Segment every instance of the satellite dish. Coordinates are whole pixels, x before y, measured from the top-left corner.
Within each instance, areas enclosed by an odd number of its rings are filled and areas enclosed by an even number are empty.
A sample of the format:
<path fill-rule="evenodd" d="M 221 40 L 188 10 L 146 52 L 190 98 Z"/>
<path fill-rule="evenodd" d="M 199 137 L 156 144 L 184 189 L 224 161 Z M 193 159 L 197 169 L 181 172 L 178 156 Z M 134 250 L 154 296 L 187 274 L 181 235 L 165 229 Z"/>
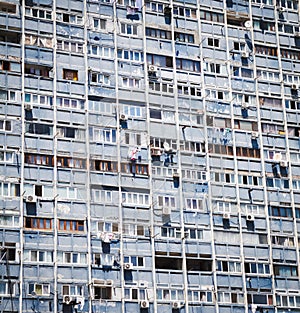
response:
<path fill-rule="evenodd" d="M 246 20 L 248 21 L 245 21 L 244 26 L 248 29 L 250 29 L 252 25 L 251 21 L 250 20 Z"/>
<path fill-rule="evenodd" d="M 163 146 L 165 151 L 169 151 L 170 149 L 170 145 L 166 142 L 164 142 Z"/>

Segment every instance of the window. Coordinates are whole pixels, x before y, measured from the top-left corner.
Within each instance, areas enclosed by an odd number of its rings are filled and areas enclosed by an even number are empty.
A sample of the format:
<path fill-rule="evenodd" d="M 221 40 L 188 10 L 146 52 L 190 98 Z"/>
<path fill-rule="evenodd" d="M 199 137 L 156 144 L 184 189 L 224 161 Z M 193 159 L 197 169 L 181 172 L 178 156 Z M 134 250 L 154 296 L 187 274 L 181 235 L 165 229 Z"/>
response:
<path fill-rule="evenodd" d="M 105 30 L 107 26 L 107 21 L 105 19 L 93 18 L 93 26 L 94 30 Z"/>
<path fill-rule="evenodd" d="M 269 209 L 269 215 L 273 217 L 278 217 L 291 218 L 293 217 L 292 208 L 290 207 L 282 207 L 270 206 Z"/>
<path fill-rule="evenodd" d="M 148 168 L 148 164 L 143 164 L 137 163 L 139 164 L 134 163 L 130 162 L 132 163 L 121 163 L 121 172 L 124 173 L 136 175 L 144 175 L 148 176 L 149 175 Z"/>
<path fill-rule="evenodd" d="M 109 190 L 99 190 L 95 189 L 93 190 L 92 191 L 92 199 L 96 202 L 112 203 L 113 196 L 113 192 Z"/>
<path fill-rule="evenodd" d="M 267 187 L 277 188 L 282 189 L 289 189 L 289 180 L 287 179 L 283 179 L 267 177 L 266 184 L 267 182 Z"/>
<path fill-rule="evenodd" d="M 277 292 L 276 297 L 276 305 L 282 307 L 289 307 L 287 308 L 294 307 L 300 307 L 300 295 L 290 294 L 279 295 Z"/>
<path fill-rule="evenodd" d="M 186 228 L 184 229 L 185 233 L 185 237 L 188 239 L 192 239 L 203 240 L 204 238 L 204 231 L 201 229 L 190 228 Z"/>
<path fill-rule="evenodd" d="M 241 264 L 240 262 L 232 261 L 222 260 L 218 261 L 217 262 L 217 271 L 225 272 L 229 272 L 233 273 L 237 272 L 241 272 Z"/>
<path fill-rule="evenodd" d="M 142 133 L 124 132 L 124 138 L 122 142 L 122 143 L 133 146 L 139 146 L 146 143 L 146 135 L 143 133 Z"/>
<path fill-rule="evenodd" d="M 146 27 L 146 36 L 152 37 L 154 38 L 167 39 L 171 40 L 172 38 L 172 33 L 169 31 L 164 30 L 162 29 L 158 29 Z"/>
<path fill-rule="evenodd" d="M 76 42 L 64 40 L 57 40 L 57 49 L 60 50 L 69 52 L 74 53 L 83 53 L 83 43 Z"/>
<path fill-rule="evenodd" d="M 173 14 L 176 15 L 187 18 L 195 18 L 197 17 L 196 13 L 196 9 L 194 9 L 183 7 L 177 7 L 175 6 L 173 10 Z"/>
<path fill-rule="evenodd" d="M 8 61 L 4 60 L 0 60 L 0 70 L 6 71 L 10 71 L 11 70 L 11 66 L 10 65 L 12 64 Z"/>
<path fill-rule="evenodd" d="M 155 2 L 148 2 L 147 0 L 146 5 L 146 10 L 149 11 L 160 13 L 163 13 L 164 12 L 164 8 L 166 7 L 164 4 Z"/>
<path fill-rule="evenodd" d="M 206 291 L 192 290 L 188 290 L 188 301 L 193 303 L 206 302 L 212 303 L 213 301 L 213 292 L 211 291 Z"/>
<path fill-rule="evenodd" d="M 172 82 L 158 81 L 149 81 L 149 88 L 150 92 L 160 92 L 173 94 L 174 90 L 173 84 Z"/>
<path fill-rule="evenodd" d="M 224 202 L 218 201 L 216 204 L 217 207 L 215 208 L 215 212 L 226 213 L 230 213 L 232 209 L 232 204 L 229 202 Z"/>
<path fill-rule="evenodd" d="M 11 14 L 16 14 L 17 12 L 17 6 L 14 4 L 13 4 L 6 2 L 2 2 L 1 0 L 0 5 L 0 12 Z"/>
<path fill-rule="evenodd" d="M 107 128 L 105 129 L 101 129 L 94 127 L 95 128 L 90 128 L 90 134 L 93 141 L 108 143 L 116 143 L 116 130 Z"/>
<path fill-rule="evenodd" d="M 37 46 L 39 47 L 52 48 L 53 46 L 53 40 L 52 38 L 37 36 L 29 35 L 25 35 L 25 45 Z"/>
<path fill-rule="evenodd" d="M 25 74 L 27 74 L 41 77 L 45 78 L 49 78 L 50 77 L 50 73 L 51 69 L 50 67 L 42 66 L 39 65 L 25 64 Z"/>
<path fill-rule="evenodd" d="M 183 151 L 195 153 L 204 153 L 205 151 L 205 144 L 202 142 L 198 142 L 184 141 L 180 141 L 180 150 Z"/>
<path fill-rule="evenodd" d="M 51 166 L 53 165 L 53 156 L 46 155 L 42 155 L 32 154 L 25 153 L 25 163 L 30 164 L 38 165 Z"/>
<path fill-rule="evenodd" d="M 10 101 L 20 101 L 20 94 L 18 92 L 9 90 L 1 90 L 0 88 L 0 102 L 1 100 Z"/>
<path fill-rule="evenodd" d="M 131 50 L 127 50 L 119 49 L 117 51 L 117 55 L 119 59 L 124 60 L 134 61 L 139 62 L 143 62 L 144 57 L 142 56 L 144 55 L 143 52 L 135 51 Z"/>
<path fill-rule="evenodd" d="M 272 243 L 273 245 L 277 245 L 287 247 L 293 247 L 295 246 L 294 242 L 294 238 L 293 237 L 281 236 L 274 235 L 270 238 L 272 239 Z"/>
<path fill-rule="evenodd" d="M 165 289 L 157 288 L 156 292 L 157 300 L 160 301 L 167 301 L 171 300 L 172 301 L 176 301 L 181 300 L 179 301 L 184 301 L 183 289 L 180 290 L 176 289 Z"/>
<path fill-rule="evenodd" d="M 86 160 L 84 159 L 78 159 L 66 157 L 63 157 L 57 156 L 57 165 L 58 167 L 69 168 L 74 168 L 81 169 L 86 168 Z"/>
<path fill-rule="evenodd" d="M 25 217 L 25 228 L 38 229 L 47 230 L 51 230 L 52 228 L 52 220 L 47 218 L 39 218 L 29 217 Z"/>
<path fill-rule="evenodd" d="M 93 264 L 98 266 L 107 267 L 112 267 L 114 265 L 114 261 L 115 259 L 113 254 L 104 253 L 106 254 L 104 254 L 96 253 L 94 254 L 93 255 Z"/>
<path fill-rule="evenodd" d="M 204 211 L 204 201 L 203 199 L 191 198 L 186 198 L 185 200 L 186 206 L 186 210 L 197 210 Z"/>
<path fill-rule="evenodd" d="M 230 304 L 234 303 L 243 304 L 244 302 L 244 295 L 241 290 L 239 293 L 238 291 L 234 292 L 222 291 L 218 291 L 217 295 L 218 297 L 218 301 L 221 303 L 230 303 Z"/>
<path fill-rule="evenodd" d="M 53 263 L 53 252 L 51 251 L 32 250 L 25 250 L 24 252 L 25 256 L 24 261 L 32 262 L 45 263 Z"/>
<path fill-rule="evenodd" d="M 0 182 L 0 196 L 5 197 L 19 197 L 20 195 L 20 186 L 21 185 L 8 182 L 2 182 L 4 181 Z"/>
<path fill-rule="evenodd" d="M 71 99 L 67 98 L 57 97 L 56 101 L 56 105 L 59 107 L 70 109 L 84 109 L 84 102 L 83 100 L 75 99 Z"/>
<path fill-rule="evenodd" d="M 76 70 L 63 69 L 63 79 L 75 81 L 78 81 L 78 71 Z"/>
<path fill-rule="evenodd" d="M 199 61 L 195 61 L 186 59 L 182 59 L 176 58 L 176 69 L 178 69 L 195 72 L 200 72 L 200 63 Z"/>
<path fill-rule="evenodd" d="M 255 45 L 255 53 L 261 55 L 272 56 L 277 57 L 277 48 L 275 47 L 265 46 L 259 45 Z"/>
<path fill-rule="evenodd" d="M 139 193 L 127 192 L 122 192 L 122 203 L 126 205 L 142 205 L 149 206 L 150 202 L 150 199 L 148 194 Z"/>
<path fill-rule="evenodd" d="M 47 135 L 52 136 L 53 134 L 53 126 L 46 124 L 32 123 L 26 122 L 25 126 L 26 132 L 30 134 L 41 135 Z"/>
<path fill-rule="evenodd" d="M 211 175 L 211 180 L 215 182 L 230 183 L 235 183 L 235 179 L 234 174 L 230 173 L 218 172 L 212 172 Z"/>
<path fill-rule="evenodd" d="M 0 132 L 1 130 L 4 131 L 11 131 L 12 129 L 12 125 L 11 121 L 5 120 L 0 120 Z"/>
<path fill-rule="evenodd" d="M 82 296 L 83 294 L 83 286 L 79 285 L 75 285 L 71 284 L 73 285 L 63 285 L 62 288 L 62 295 L 77 296 Z"/>
<path fill-rule="evenodd" d="M 45 9 L 36 8 L 26 7 L 25 10 L 25 15 L 28 16 L 36 18 L 43 19 L 52 20 L 52 11 L 44 10 Z"/>
<path fill-rule="evenodd" d="M 213 38 L 208 38 L 207 41 L 208 46 L 217 47 L 219 47 L 220 43 L 219 39 Z"/>
<path fill-rule="evenodd" d="M 224 23 L 224 15 L 220 13 L 213 12 L 200 10 L 200 19 L 203 20 L 210 21 L 216 23 Z"/>
<path fill-rule="evenodd" d="M 83 232 L 84 230 L 84 221 L 82 220 L 59 220 L 59 230 L 64 231 L 74 231 Z"/>
<path fill-rule="evenodd" d="M 92 72 L 91 75 L 91 81 L 92 83 L 96 83 L 105 85 L 109 86 L 111 85 L 110 76 L 109 74 L 98 73 Z"/>
<path fill-rule="evenodd" d="M 109 232 L 111 233 L 120 231 L 119 230 L 119 226 L 117 222 L 116 222 L 101 221 L 97 222 L 97 231 L 104 232 Z"/>
<path fill-rule="evenodd" d="M 12 282 L 8 282 L 2 281 L 0 283 L 0 296 L 15 296 L 16 294 L 16 283 Z"/>
<path fill-rule="evenodd" d="M 280 76 L 278 72 L 273 72 L 262 70 L 257 70 L 257 73 L 258 79 L 262 80 L 273 81 L 277 82 L 280 81 Z"/>
<path fill-rule="evenodd" d="M 69 252 L 64 252 L 63 255 L 63 260 L 62 260 L 64 264 L 74 264 L 72 265 L 81 264 L 85 264 L 86 266 L 86 255 L 85 253 Z"/>
<path fill-rule="evenodd" d="M 182 85 L 178 84 L 177 87 L 178 95 L 183 95 L 192 96 L 201 97 L 201 87 L 191 86 L 185 85 L 187 84 Z"/>
<path fill-rule="evenodd" d="M 45 105 L 49 105 L 52 106 L 53 102 L 52 104 L 53 97 L 51 96 L 42 95 L 29 93 L 25 93 L 25 95 L 24 100 L 27 105 L 27 103 L 30 104 Z"/>
<path fill-rule="evenodd" d="M 263 263 L 245 263 L 245 272 L 251 274 L 270 274 L 270 268 L 269 264 Z"/>
<path fill-rule="evenodd" d="M 0 226 L 3 227 L 19 227 L 20 225 L 19 220 L 19 216 L 9 215 L 1 215 L 0 218 Z"/>
<path fill-rule="evenodd" d="M 57 137 L 60 138 L 70 138 L 80 140 L 85 140 L 85 130 L 83 129 L 74 128 L 70 127 L 62 127 L 58 126 L 57 129 Z"/>
<path fill-rule="evenodd" d="M 15 261 L 17 260 L 16 255 L 16 243 L 12 242 L 0 242 L 0 246 L 4 248 L 0 250 L 0 260 Z"/>
<path fill-rule="evenodd" d="M 166 207 L 175 208 L 176 206 L 176 198 L 172 196 L 158 196 L 158 206 L 161 207 Z"/>
<path fill-rule="evenodd" d="M 106 287 L 94 286 L 94 299 L 100 299 L 107 300 L 112 298 L 112 288 L 110 287 Z"/>
<path fill-rule="evenodd" d="M 161 237 L 170 238 L 174 238 L 181 239 L 181 228 L 169 227 L 161 227 Z"/>
<path fill-rule="evenodd" d="M 238 183 L 244 185 L 252 185 L 261 186 L 262 184 L 262 177 L 260 176 L 241 175 L 240 175 L 238 175 Z"/>
<path fill-rule="evenodd" d="M 111 114 L 112 112 L 112 107 L 114 107 L 110 104 L 112 103 L 99 101 L 97 100 L 92 100 L 89 96 L 88 107 L 89 111 L 94 112 L 98 112 L 104 114 L 102 113 Z"/>
<path fill-rule="evenodd" d="M 236 153 L 238 157 L 245 157 L 250 158 L 248 157 L 255 158 L 260 158 L 260 150 L 258 149 L 247 148 L 241 147 L 237 147 L 236 149 Z"/>
<path fill-rule="evenodd" d="M 122 82 L 121 86 L 123 87 L 139 89 L 141 86 L 141 79 L 131 78 L 126 77 L 122 77 Z"/>
<path fill-rule="evenodd" d="M 89 54 L 92 56 L 94 56 L 106 58 L 113 58 L 114 56 L 114 48 L 110 47 L 100 46 L 94 45 L 90 45 L 89 48 Z"/>
<path fill-rule="evenodd" d="M 78 15 L 67 13 L 63 13 L 57 12 L 56 15 L 57 21 L 62 22 L 68 23 L 70 24 L 81 25 L 83 24 L 83 20 L 82 15 Z"/>
<path fill-rule="evenodd" d="M 76 200 L 74 199 L 81 200 L 79 199 L 83 200 L 83 196 L 78 188 L 74 187 L 66 186 L 62 187 L 59 187 L 57 188 L 58 196 L 59 199 L 67 199 Z"/>
<path fill-rule="evenodd" d="M 31 295 L 45 296 L 49 296 L 50 294 L 50 284 L 46 283 L 41 284 L 35 283 L 29 283 L 28 294 Z"/>
<path fill-rule="evenodd" d="M 212 63 L 207 63 L 205 64 L 206 68 L 206 73 L 217 74 L 226 74 L 227 68 L 226 70 L 226 66 L 222 64 Z"/>
<path fill-rule="evenodd" d="M 282 265 L 273 265 L 274 275 L 284 277 L 297 277 L 298 275 L 298 271 L 296 266 Z"/>
<path fill-rule="evenodd" d="M 97 160 L 93 160 L 93 169 L 97 171 L 110 172 L 117 172 L 118 170 L 118 165 L 117 161 L 98 160 Z"/>
<path fill-rule="evenodd" d="M 173 61 L 172 57 L 160 55 L 151 54 L 147 54 L 147 64 L 149 64 L 162 67 L 173 67 Z"/>
<path fill-rule="evenodd" d="M 134 256 L 124 256 L 124 263 L 130 263 L 135 267 L 140 268 L 144 267 L 144 257 Z"/>
<path fill-rule="evenodd" d="M 126 286 L 125 285 L 124 293 L 125 301 L 127 300 L 131 301 L 134 300 L 145 300 L 146 298 L 146 290 L 144 289 L 131 288 L 126 288 Z"/>
<path fill-rule="evenodd" d="M 175 32 L 175 40 L 181 42 L 189 43 L 193 43 L 195 42 L 194 35 L 192 34 L 187 33 L 183 33 Z"/>
<path fill-rule="evenodd" d="M 123 226 L 123 233 L 124 235 L 133 236 L 149 236 L 149 229 L 148 225 L 134 224 L 130 224 L 124 223 Z"/>
<path fill-rule="evenodd" d="M 122 23 L 120 23 L 120 32 L 121 34 L 132 35 L 137 36 L 137 25 Z"/>
<path fill-rule="evenodd" d="M 123 105 L 123 113 L 128 116 L 133 117 L 141 117 L 143 116 L 142 107 L 138 106 L 130 105 Z"/>

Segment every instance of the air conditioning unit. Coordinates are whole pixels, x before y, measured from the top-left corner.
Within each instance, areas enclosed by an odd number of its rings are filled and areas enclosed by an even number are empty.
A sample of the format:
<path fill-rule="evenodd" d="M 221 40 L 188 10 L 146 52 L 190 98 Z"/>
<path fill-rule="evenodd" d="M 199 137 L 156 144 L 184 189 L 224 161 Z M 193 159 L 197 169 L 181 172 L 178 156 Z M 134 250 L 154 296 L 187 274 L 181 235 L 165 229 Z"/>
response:
<path fill-rule="evenodd" d="M 162 152 L 161 154 L 161 149 L 159 148 L 151 148 L 151 155 L 154 156 L 161 156 Z"/>
<path fill-rule="evenodd" d="M 120 113 L 120 120 L 123 121 L 127 121 L 128 119 L 128 115 L 122 113 L 121 115 Z"/>
<path fill-rule="evenodd" d="M 249 221 L 254 221 L 255 217 L 254 219 L 254 215 L 250 214 L 249 213 L 246 217 L 246 220 Z"/>
<path fill-rule="evenodd" d="M 29 195 L 25 197 L 26 202 L 36 202 L 37 201 L 37 197 L 32 195 Z"/>
<path fill-rule="evenodd" d="M 131 263 L 124 263 L 123 267 L 124 267 L 125 270 L 129 270 L 133 269 L 133 264 Z"/>
<path fill-rule="evenodd" d="M 145 300 L 142 300 L 140 303 L 140 308 L 149 308 L 149 301 Z"/>
<path fill-rule="evenodd" d="M 283 167 L 288 167 L 288 162 L 286 161 L 280 161 L 280 166 Z"/>
<path fill-rule="evenodd" d="M 254 139 L 259 137 L 259 133 L 257 132 L 252 132 L 251 134 L 251 138 L 253 138 Z"/>
<path fill-rule="evenodd" d="M 241 53 L 241 57 L 244 58 L 248 58 L 249 56 L 249 52 L 244 51 Z"/>
<path fill-rule="evenodd" d="M 245 28 L 250 29 L 252 25 L 252 24 L 251 20 L 248 20 L 244 22 L 244 24 Z"/>
<path fill-rule="evenodd" d="M 176 301 L 172 303 L 172 308 L 174 309 L 178 309 L 182 307 L 180 306 L 182 306 L 180 302 Z"/>
<path fill-rule="evenodd" d="M 73 300 L 73 298 L 72 297 L 68 295 L 64 295 L 63 298 L 63 303 L 66 304 L 70 304 Z"/>
<path fill-rule="evenodd" d="M 228 213 L 223 213 L 223 219 L 230 219 L 230 214 Z"/>
<path fill-rule="evenodd" d="M 157 66 L 152 65 L 148 65 L 148 72 L 154 73 L 157 72 L 158 69 Z"/>
<path fill-rule="evenodd" d="M 162 210 L 162 215 L 166 215 L 167 216 L 171 214 L 171 208 L 169 207 L 163 207 Z"/>

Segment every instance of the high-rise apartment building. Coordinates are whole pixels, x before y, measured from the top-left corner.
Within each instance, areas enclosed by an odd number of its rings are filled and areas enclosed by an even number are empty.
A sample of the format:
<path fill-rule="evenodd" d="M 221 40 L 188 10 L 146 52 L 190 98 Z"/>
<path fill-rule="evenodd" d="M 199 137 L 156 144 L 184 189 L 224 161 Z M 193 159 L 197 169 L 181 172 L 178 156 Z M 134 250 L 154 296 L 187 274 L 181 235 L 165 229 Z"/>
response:
<path fill-rule="evenodd" d="M 269 313 L 300 312 L 300 257 L 299 253 L 300 223 L 300 33 L 299 26 L 300 14 L 298 0 L 60 0 L 6 0 L 0 3 L 0 313 L 69 313 L 74 312 L 103 313 Z"/>

